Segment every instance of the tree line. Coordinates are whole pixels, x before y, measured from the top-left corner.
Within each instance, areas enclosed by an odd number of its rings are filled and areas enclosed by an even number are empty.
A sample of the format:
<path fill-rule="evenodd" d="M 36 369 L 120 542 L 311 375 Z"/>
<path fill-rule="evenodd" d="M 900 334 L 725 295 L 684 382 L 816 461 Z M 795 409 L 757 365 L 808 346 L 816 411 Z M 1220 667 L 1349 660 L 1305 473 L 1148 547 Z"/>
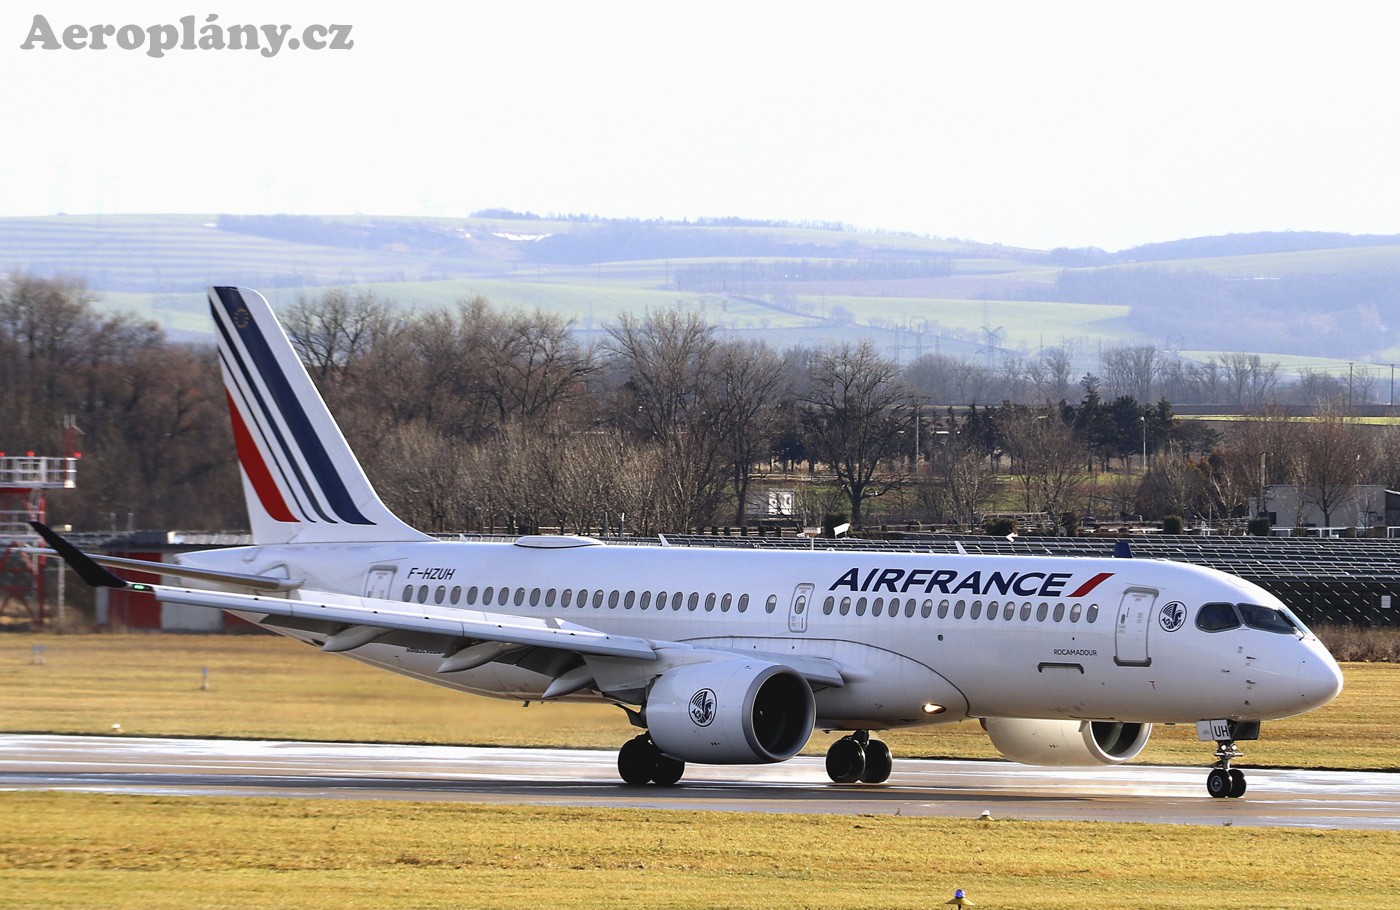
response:
<path fill-rule="evenodd" d="M 695 313 L 678 308 L 619 318 L 599 341 L 584 341 L 567 320 L 545 312 L 502 311 L 479 297 L 438 311 L 408 312 L 368 292 L 334 290 L 303 297 L 281 314 L 286 330 L 385 501 L 412 524 L 436 532 L 474 530 L 667 533 L 745 522 L 761 474 L 779 474 L 797 492 L 796 519 L 808 525 L 837 514 L 860 526 L 894 518 L 979 527 L 991 512 L 1013 511 L 1045 516 L 1045 530 L 1068 531 L 1086 514 L 1241 516 L 1263 483 L 1296 483 L 1325 508 L 1357 481 L 1400 485 L 1400 431 L 1364 428 L 1338 411 L 1307 421 L 1270 410 L 1221 432 L 1176 416 L 1166 398 L 1149 405 L 1128 390 L 1157 359 L 1151 350 L 1121 349 L 1122 374 L 1072 376 L 1067 359 L 1049 352 L 1023 398 L 992 404 L 964 382 L 967 364 L 933 354 L 902 367 L 866 343 L 776 351 L 760 342 L 729 339 Z M 0 288 L 0 452 L 59 454 L 64 416 L 72 415 L 82 432 L 78 489 L 51 498 L 52 519 L 88 530 L 108 527 L 237 528 L 245 521 L 217 359 L 211 347 L 171 342 L 154 324 L 103 313 L 81 282 L 14 274 Z M 1251 369 L 1247 356 L 1238 375 L 1220 371 L 1243 388 Z"/>

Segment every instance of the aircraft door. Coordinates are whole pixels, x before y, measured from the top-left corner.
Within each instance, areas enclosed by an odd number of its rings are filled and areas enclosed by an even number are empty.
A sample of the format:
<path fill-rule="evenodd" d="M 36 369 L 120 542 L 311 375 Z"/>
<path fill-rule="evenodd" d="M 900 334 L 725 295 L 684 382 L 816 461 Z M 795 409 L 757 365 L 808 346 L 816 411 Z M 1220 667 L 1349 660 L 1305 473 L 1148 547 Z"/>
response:
<path fill-rule="evenodd" d="M 804 633 L 807 629 L 807 616 L 810 606 L 811 596 L 815 586 L 809 583 L 805 583 L 797 586 L 794 592 L 790 607 L 788 622 L 789 632 Z"/>
<path fill-rule="evenodd" d="M 392 599 L 392 585 L 396 572 L 396 568 L 392 566 L 377 566 L 370 569 L 367 575 L 364 593 L 364 597 L 383 599 Z"/>
<path fill-rule="evenodd" d="M 1115 634 L 1115 663 L 1121 666 L 1149 666 L 1151 662 L 1148 649 L 1148 637 L 1152 610 L 1158 591 L 1151 589 L 1132 587 L 1125 591 L 1120 606 Z"/>

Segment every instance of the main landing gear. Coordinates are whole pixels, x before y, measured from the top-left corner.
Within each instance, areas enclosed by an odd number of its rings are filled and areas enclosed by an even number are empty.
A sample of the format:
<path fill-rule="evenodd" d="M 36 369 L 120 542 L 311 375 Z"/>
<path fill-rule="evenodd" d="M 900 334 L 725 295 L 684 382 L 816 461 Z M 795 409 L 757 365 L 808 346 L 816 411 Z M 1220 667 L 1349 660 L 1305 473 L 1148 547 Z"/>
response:
<path fill-rule="evenodd" d="M 1207 778 L 1207 791 L 1212 798 L 1240 798 L 1245 794 L 1247 787 L 1245 776 L 1241 770 L 1230 767 L 1230 762 L 1243 756 L 1243 752 L 1237 748 L 1236 741 L 1258 740 L 1261 725 L 1257 722 L 1207 721 L 1198 723 L 1199 736 L 1203 740 L 1216 742 L 1215 763 Z"/>
<path fill-rule="evenodd" d="M 832 781 L 839 783 L 851 783 L 860 782 L 876 784 L 886 782 L 892 770 L 892 754 L 889 748 L 883 741 L 871 738 L 868 731 L 861 730 L 837 740 L 829 747 L 826 758 L 826 770 Z"/>
<path fill-rule="evenodd" d="M 685 763 L 663 754 L 652 741 L 649 735 L 644 733 L 626 742 L 618 753 L 618 772 L 626 784 L 637 786 L 653 783 L 663 786 L 671 786 L 679 781 L 685 771 Z"/>

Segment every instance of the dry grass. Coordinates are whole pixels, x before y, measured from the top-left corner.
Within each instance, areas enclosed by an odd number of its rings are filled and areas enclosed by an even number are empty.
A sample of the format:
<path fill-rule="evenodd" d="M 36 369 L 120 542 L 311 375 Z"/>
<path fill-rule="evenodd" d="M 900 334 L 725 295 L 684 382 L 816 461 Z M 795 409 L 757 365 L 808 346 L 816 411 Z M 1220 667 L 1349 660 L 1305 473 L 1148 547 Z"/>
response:
<path fill-rule="evenodd" d="M 1319 638 L 1324 642 L 1337 660 L 1348 662 L 1381 662 L 1400 663 L 1400 628 L 1387 628 L 1367 629 L 1352 625 L 1324 625 L 1313 629 Z"/>
<path fill-rule="evenodd" d="M 125 735 L 167 735 L 320 740 L 614 748 L 633 734 L 621 711 L 609 706 L 585 704 L 519 704 L 465 695 L 390 674 L 272 636 L 135 635 L 0 635 L 0 732 L 108 733 L 117 722 Z M 1400 721 L 1400 664 L 1347 664 L 1345 691 L 1334 703 L 1309 715 L 1265 724 L 1263 741 L 1245 745 L 1248 765 L 1400 770 L 1400 751 L 1394 746 Z M 897 756 L 993 758 L 997 755 L 977 723 L 966 723 L 885 734 Z M 1158 728 L 1140 761 L 1204 765 L 1213 747 L 1197 742 L 1193 726 Z M 832 737 L 818 732 L 806 751 L 822 753 Z M 31 664 L 31 648 L 42 645 L 47 663 Z M 210 668 L 210 690 L 200 689 L 203 667 Z"/>
<path fill-rule="evenodd" d="M 985 908 L 1229 908 L 1400 907 L 1400 833 L 1106 824 L 785 815 L 323 801 L 225 800 L 61 794 L 0 793 L 6 835 L 0 842 L 0 908 L 185 910 L 189 908 L 478 908 L 923 908 L 940 905 L 959 887 Z"/>

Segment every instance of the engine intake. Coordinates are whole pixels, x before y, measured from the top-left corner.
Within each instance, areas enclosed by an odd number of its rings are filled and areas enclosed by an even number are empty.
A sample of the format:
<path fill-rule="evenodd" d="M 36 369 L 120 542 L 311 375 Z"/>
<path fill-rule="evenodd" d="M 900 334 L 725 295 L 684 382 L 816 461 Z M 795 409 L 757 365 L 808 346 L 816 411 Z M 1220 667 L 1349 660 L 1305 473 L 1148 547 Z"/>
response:
<path fill-rule="evenodd" d="M 653 741 L 662 752 L 681 761 L 720 764 L 776 762 L 791 758 L 808 742 L 815 722 L 815 700 L 807 680 L 788 667 L 763 662 L 734 659 L 689 664 L 663 672 L 653 684 L 645 706 L 645 720 Z"/>
<path fill-rule="evenodd" d="M 1103 764 L 1115 765 L 1127 762 L 1139 754 L 1148 741 L 1152 728 L 1151 724 L 1098 721 L 1074 721 L 1004 718 L 986 718 L 982 723 L 994 745 L 1003 756 L 1013 761 L 1034 765 L 1067 766 Z"/>

